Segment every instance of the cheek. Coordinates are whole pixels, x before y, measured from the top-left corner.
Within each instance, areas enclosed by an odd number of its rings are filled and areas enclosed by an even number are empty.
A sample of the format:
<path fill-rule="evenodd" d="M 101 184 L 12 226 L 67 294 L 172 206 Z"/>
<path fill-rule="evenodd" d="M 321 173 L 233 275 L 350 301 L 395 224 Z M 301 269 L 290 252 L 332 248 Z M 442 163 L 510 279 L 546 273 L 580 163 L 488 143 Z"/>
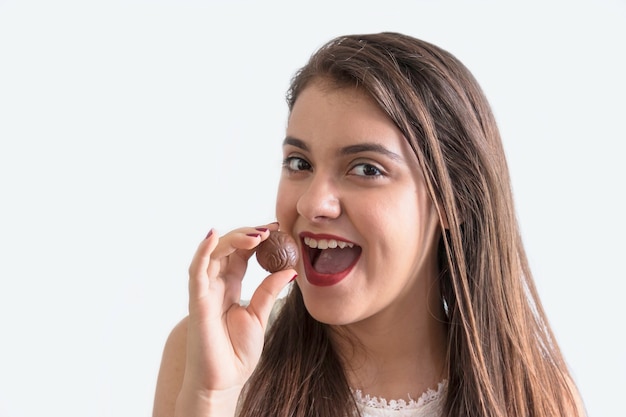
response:
<path fill-rule="evenodd" d="M 374 234 L 383 237 L 384 246 L 382 250 L 387 251 L 386 255 L 415 250 L 415 244 L 419 241 L 422 246 L 431 234 L 432 222 L 430 206 L 419 199 L 416 193 L 404 192 L 390 195 L 375 206 L 370 206 L 369 216 Z"/>
<path fill-rule="evenodd" d="M 415 194 L 407 192 L 403 189 L 398 192 L 389 192 L 379 195 L 372 196 L 361 200 L 359 205 L 364 218 L 366 218 L 375 232 L 384 235 L 401 235 L 413 232 L 418 218 L 418 212 L 422 207 L 418 207 Z"/>
<path fill-rule="evenodd" d="M 281 180 L 278 187 L 275 208 L 277 221 L 281 224 L 281 228 L 287 229 L 291 227 L 294 221 L 296 214 L 297 193 L 289 187 L 287 183 Z"/>

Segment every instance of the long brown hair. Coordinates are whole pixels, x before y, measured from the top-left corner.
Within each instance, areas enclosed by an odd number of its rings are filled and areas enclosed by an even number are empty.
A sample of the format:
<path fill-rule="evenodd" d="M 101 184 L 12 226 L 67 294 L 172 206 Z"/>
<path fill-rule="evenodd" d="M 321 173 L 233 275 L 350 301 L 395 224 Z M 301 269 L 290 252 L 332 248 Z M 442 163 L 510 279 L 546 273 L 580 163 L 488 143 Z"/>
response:
<path fill-rule="evenodd" d="M 337 37 L 320 48 L 294 77 L 286 99 L 291 110 L 300 93 L 314 80 L 323 78 L 337 88 L 358 87 L 369 93 L 402 132 L 415 153 L 425 177 L 431 197 L 440 214 L 443 231 L 439 246 L 442 304 L 446 307 L 448 323 L 448 344 L 447 348 L 448 386 L 443 416 L 572 416 L 579 398 L 540 302 L 522 244 L 515 214 L 507 165 L 498 129 L 488 102 L 472 74 L 451 54 L 431 44 L 397 32 Z M 339 359 L 329 340 L 327 326 L 314 320 L 307 312 L 298 287 L 294 284 L 287 297 L 286 303 L 268 334 L 261 361 L 246 385 L 240 416 L 357 416 L 356 406 Z"/>

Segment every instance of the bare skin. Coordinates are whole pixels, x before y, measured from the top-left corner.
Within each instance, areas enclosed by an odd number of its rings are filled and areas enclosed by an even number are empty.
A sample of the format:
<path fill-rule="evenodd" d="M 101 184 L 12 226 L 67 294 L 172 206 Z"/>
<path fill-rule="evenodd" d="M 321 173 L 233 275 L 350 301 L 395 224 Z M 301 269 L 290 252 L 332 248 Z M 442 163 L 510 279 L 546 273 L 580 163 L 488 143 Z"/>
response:
<path fill-rule="evenodd" d="M 269 231 L 278 229 L 278 224 L 271 224 L 256 228 L 243 228 L 232 231 L 221 237 L 214 231 L 200 244 L 189 268 L 189 315 L 173 329 L 165 346 L 156 389 L 153 413 L 153 417 L 178 416 L 233 416 L 241 389 L 252 372 L 261 354 L 264 334 L 270 312 L 276 298 L 284 286 L 290 282 L 296 273 L 293 269 L 280 271 L 268 276 L 255 291 L 248 306 L 240 306 L 241 284 L 247 266 L 247 262 L 258 244 L 269 236 Z"/>

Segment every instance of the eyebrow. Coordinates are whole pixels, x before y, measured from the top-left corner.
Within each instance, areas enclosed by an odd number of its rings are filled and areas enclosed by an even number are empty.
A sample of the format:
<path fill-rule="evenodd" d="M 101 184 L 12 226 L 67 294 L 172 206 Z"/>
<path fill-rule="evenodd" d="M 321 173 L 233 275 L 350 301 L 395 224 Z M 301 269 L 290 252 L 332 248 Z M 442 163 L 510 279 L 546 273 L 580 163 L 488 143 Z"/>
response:
<path fill-rule="evenodd" d="M 347 146 L 340 149 L 338 153 L 345 156 L 366 152 L 375 152 L 386 156 L 397 161 L 401 161 L 402 157 L 396 153 L 391 151 L 379 144 L 366 142 L 367 143 L 363 143 Z M 305 151 L 310 151 L 308 146 L 303 140 L 288 136 L 283 140 L 283 146 L 290 145 L 301 149 Z"/>
<path fill-rule="evenodd" d="M 290 145 L 301 149 L 306 151 L 310 151 L 307 145 L 302 140 L 292 137 L 288 136 L 284 139 L 283 144 L 283 146 L 288 145 Z"/>

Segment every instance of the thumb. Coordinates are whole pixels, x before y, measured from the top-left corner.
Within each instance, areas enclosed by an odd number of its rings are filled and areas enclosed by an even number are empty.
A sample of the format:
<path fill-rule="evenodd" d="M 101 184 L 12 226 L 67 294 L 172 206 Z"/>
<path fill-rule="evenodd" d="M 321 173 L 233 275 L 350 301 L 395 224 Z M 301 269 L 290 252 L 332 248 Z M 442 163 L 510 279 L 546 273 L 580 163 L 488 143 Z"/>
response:
<path fill-rule="evenodd" d="M 247 310 L 256 317 L 264 329 L 266 327 L 269 315 L 278 295 L 284 287 L 296 278 L 298 273 L 293 269 L 286 269 L 272 274 L 263 280 L 252 296 Z"/>

